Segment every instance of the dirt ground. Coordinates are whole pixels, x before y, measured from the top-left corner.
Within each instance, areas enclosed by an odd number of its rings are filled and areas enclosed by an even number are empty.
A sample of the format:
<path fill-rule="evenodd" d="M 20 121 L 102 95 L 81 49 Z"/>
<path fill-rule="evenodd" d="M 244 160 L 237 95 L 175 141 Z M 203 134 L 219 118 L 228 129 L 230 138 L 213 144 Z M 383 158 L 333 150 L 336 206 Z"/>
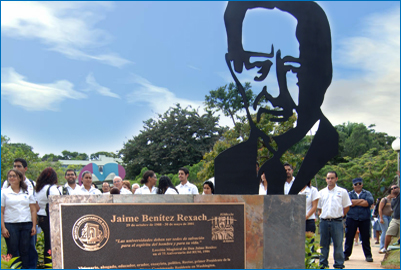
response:
<path fill-rule="evenodd" d="M 386 254 L 379 254 L 379 244 L 374 244 L 375 240 L 371 238 L 371 247 L 372 255 L 374 262 L 367 262 L 364 255 L 361 244 L 356 246 L 354 245 L 352 253 L 348 261 L 344 261 L 345 269 L 378 269 L 382 268 L 381 266 L 381 262 Z M 331 244 L 329 255 L 329 263 L 330 269 L 333 269 L 334 260 L 333 257 L 333 247 Z"/>

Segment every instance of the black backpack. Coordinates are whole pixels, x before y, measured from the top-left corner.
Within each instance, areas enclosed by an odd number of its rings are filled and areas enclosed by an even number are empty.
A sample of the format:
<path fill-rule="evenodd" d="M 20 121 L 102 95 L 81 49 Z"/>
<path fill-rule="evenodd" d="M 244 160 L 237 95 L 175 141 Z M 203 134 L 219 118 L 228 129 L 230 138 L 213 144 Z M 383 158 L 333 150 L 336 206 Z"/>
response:
<path fill-rule="evenodd" d="M 62 188 L 62 195 L 69 195 L 69 193 L 68 189 L 64 186 Z"/>
<path fill-rule="evenodd" d="M 374 217 L 379 217 L 379 212 L 378 211 L 381 200 L 375 205 L 375 208 L 373 214 Z M 386 201 L 387 203 L 387 198 Z"/>

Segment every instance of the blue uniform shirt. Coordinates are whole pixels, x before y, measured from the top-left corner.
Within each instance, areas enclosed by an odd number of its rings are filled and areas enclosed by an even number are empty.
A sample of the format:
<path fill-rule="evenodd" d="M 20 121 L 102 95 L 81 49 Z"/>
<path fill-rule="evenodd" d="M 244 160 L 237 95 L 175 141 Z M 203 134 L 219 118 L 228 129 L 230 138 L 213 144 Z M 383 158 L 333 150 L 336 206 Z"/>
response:
<path fill-rule="evenodd" d="M 373 204 L 374 200 L 372 194 L 368 191 L 367 191 L 363 189 L 362 190 L 358 198 L 358 196 L 354 190 L 349 192 L 349 196 L 351 200 L 353 199 L 363 199 L 367 201 L 369 205 L 368 207 L 357 206 L 351 207 L 347 214 L 347 218 L 351 218 L 355 220 L 359 220 L 361 221 L 366 220 L 370 220 L 370 206 Z"/>

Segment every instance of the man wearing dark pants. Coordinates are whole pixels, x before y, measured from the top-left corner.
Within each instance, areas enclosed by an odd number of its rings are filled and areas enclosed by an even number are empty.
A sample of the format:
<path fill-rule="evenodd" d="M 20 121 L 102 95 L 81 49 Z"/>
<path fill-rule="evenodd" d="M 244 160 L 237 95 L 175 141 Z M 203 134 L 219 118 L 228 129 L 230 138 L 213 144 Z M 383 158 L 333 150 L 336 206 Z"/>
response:
<path fill-rule="evenodd" d="M 363 251 L 367 262 L 373 262 L 370 244 L 370 238 L 369 234 L 370 228 L 370 207 L 374 201 L 372 194 L 370 192 L 363 189 L 363 182 L 362 178 L 356 178 L 352 180 L 354 190 L 349 192 L 349 196 L 351 200 L 352 204 L 347 214 L 346 223 L 346 235 L 344 251 L 344 256 L 345 260 L 348 260 L 352 253 L 354 238 L 358 227 L 361 236 L 362 244 Z"/>
<path fill-rule="evenodd" d="M 331 238 L 333 240 L 334 254 L 334 263 L 333 267 L 340 269 L 344 268 L 343 239 L 343 225 L 342 220 L 349 210 L 350 205 L 352 205 L 346 189 L 337 186 L 336 183 L 338 179 L 336 172 L 332 171 L 327 173 L 326 179 L 327 187 L 319 191 L 320 197 L 318 204 L 318 208 L 321 212 L 320 217 L 320 236 L 321 254 L 319 263 L 321 268 L 328 268 L 328 258 L 330 242 Z"/>

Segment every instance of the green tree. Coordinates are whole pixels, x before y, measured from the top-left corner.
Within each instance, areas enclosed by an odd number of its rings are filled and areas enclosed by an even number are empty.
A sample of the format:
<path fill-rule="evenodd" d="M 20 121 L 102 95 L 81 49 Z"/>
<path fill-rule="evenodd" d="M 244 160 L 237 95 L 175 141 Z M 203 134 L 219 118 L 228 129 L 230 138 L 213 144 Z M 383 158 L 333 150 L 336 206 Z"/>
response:
<path fill-rule="evenodd" d="M 33 147 L 29 146 L 24 143 L 9 143 L 10 139 L 6 136 L 1 135 L 1 172 L 2 184 L 7 178 L 7 174 L 8 170 L 12 169 L 15 158 L 23 158 L 27 161 L 28 165 L 28 170 L 26 176 L 30 179 L 35 181 L 42 171 L 47 167 L 51 167 L 57 172 L 59 181 L 61 184 L 65 182 L 64 176 L 64 172 L 59 162 L 43 161 L 39 158 L 39 154 L 33 152 Z"/>
<path fill-rule="evenodd" d="M 8 143 L 9 146 L 12 151 L 16 151 L 18 149 L 26 153 L 33 153 L 33 147 L 28 145 L 24 143 Z"/>
<path fill-rule="evenodd" d="M 203 169 L 203 161 L 200 161 L 200 162 L 191 166 L 189 164 L 181 167 L 185 167 L 189 170 L 189 174 L 188 181 L 197 186 L 200 193 L 203 189 L 202 187 L 203 181 L 200 180 L 197 175 L 199 171 Z M 158 172 L 154 171 L 158 179 L 159 178 L 163 175 L 168 176 L 172 182 L 174 186 L 176 186 L 181 183 L 180 182 L 178 176 L 178 171 L 178 167 L 176 172 L 174 172 L 166 174 L 162 174 Z M 139 173 L 132 182 L 139 183 L 142 178 L 143 174 L 148 170 L 150 170 L 146 167 L 142 168 L 140 173 Z"/>
<path fill-rule="evenodd" d="M 7 171 L 13 167 L 14 153 L 11 152 L 10 148 L 8 143 L 10 139 L 6 136 L 1 135 L 1 174 L 2 184 L 5 179 L 6 179 Z"/>
<path fill-rule="evenodd" d="M 90 155 L 90 160 L 99 160 L 99 156 L 102 155 L 106 156 L 107 157 L 117 158 L 119 157 L 118 155 L 113 153 L 113 152 L 100 151 L 95 153 L 94 153 Z"/>
<path fill-rule="evenodd" d="M 137 183 L 141 183 L 140 182 L 142 178 L 144 173 L 149 170 L 147 167 L 143 167 L 145 168 L 142 168 L 139 174 L 135 177 L 133 177 L 135 182 Z M 155 171 L 155 173 L 157 177 L 157 173 Z"/>
<path fill-rule="evenodd" d="M 71 164 L 65 169 L 71 169 L 75 171 L 77 175 L 77 177 L 82 169 L 83 169 L 84 165 L 71 165 Z"/>
<path fill-rule="evenodd" d="M 13 163 L 16 158 L 24 158 L 28 164 L 28 168 L 30 168 L 30 165 L 34 166 L 33 164 L 37 163 L 40 160 L 37 153 L 34 153 L 32 147 L 23 143 L 9 143 L 10 139 L 6 136 L 1 135 L 1 154 L 2 158 L 1 163 L 1 172 L 2 182 L 7 179 L 7 172 L 13 168 Z M 37 178 L 30 178 L 36 176 L 30 173 L 30 170 L 27 171 L 27 177 L 33 180 Z"/>
<path fill-rule="evenodd" d="M 65 177 L 64 176 L 65 170 L 60 162 L 44 161 L 42 161 L 39 159 L 34 162 L 28 163 L 28 170 L 26 174 L 27 177 L 32 180 L 36 181 L 37 178 L 40 174 L 45 168 L 49 167 L 53 168 L 56 172 L 58 177 L 58 185 L 62 185 L 66 183 Z"/>
<path fill-rule="evenodd" d="M 63 157 L 63 156 L 60 155 L 56 155 L 52 153 L 48 154 L 46 154 L 42 157 L 42 161 L 48 161 L 46 160 L 53 161 L 57 161 L 64 158 Z"/>
<path fill-rule="evenodd" d="M 314 136 L 310 135 L 306 135 L 305 137 L 301 139 L 298 143 L 292 146 L 289 150 L 290 152 L 294 154 L 298 154 L 302 156 L 305 156 L 311 145 Z"/>
<path fill-rule="evenodd" d="M 72 152 L 65 150 L 63 152 L 62 150 L 63 159 L 66 160 L 89 160 L 89 156 L 85 153 Z"/>
<path fill-rule="evenodd" d="M 197 174 L 199 181 L 204 181 L 214 176 L 214 159 L 223 151 L 245 140 L 247 140 L 250 132 L 250 126 L 246 117 L 241 117 L 241 121 L 236 123 L 235 127 L 230 129 L 223 134 L 223 138 L 216 142 L 213 147 L 213 150 L 205 154 L 203 158 L 204 163 L 202 168 Z M 274 116 L 266 114 L 262 114 L 259 122 L 256 123 L 257 114 L 251 116 L 257 127 L 258 128 L 263 131 L 271 137 L 285 133 L 294 126 L 296 119 L 296 115 L 291 116 L 289 120 L 285 122 L 276 123 L 269 120 Z M 288 162 L 295 168 L 299 168 L 303 158 L 303 156 L 298 153 L 294 153 L 288 150 L 281 158 L 282 162 Z M 257 159 L 261 165 L 274 155 L 266 148 L 262 139 L 259 138 L 257 154 Z M 274 149 L 277 145 L 272 138 L 270 143 Z M 268 109 L 270 107 L 266 106 L 264 107 Z"/>
<path fill-rule="evenodd" d="M 205 102 L 204 102 L 208 109 L 218 111 L 222 111 L 224 115 L 231 118 L 235 126 L 236 123 L 235 118 L 236 116 L 238 119 L 237 113 L 243 109 L 244 103 L 241 95 L 238 90 L 237 86 L 233 82 L 228 85 L 226 85 L 210 91 L 210 95 L 205 95 Z M 244 86 L 245 91 L 248 104 L 253 103 L 255 96 L 251 89 L 251 85 L 248 81 Z"/>
<path fill-rule="evenodd" d="M 199 115 L 198 111 L 191 108 L 182 108 L 178 103 L 176 107 L 172 107 L 163 114 L 159 114 L 157 119 L 150 119 L 144 122 L 144 126 L 139 135 L 134 137 L 126 143 L 120 153 L 124 162 L 128 178 L 132 178 L 139 173 L 142 168 L 146 167 L 162 174 L 175 173 L 179 167 L 189 164 L 195 164 L 199 162 L 204 154 L 212 149 L 213 145 L 221 136 L 225 129 L 218 126 L 218 116 L 213 116 L 213 113 L 209 111 L 203 115 Z"/>
<path fill-rule="evenodd" d="M 387 135 L 386 133 L 378 133 L 372 128 L 376 125 L 371 125 L 367 127 L 362 123 L 355 123 L 350 122 L 335 126 L 339 135 L 339 155 L 330 162 L 333 164 L 337 164 L 347 162 L 346 157 L 353 158 L 359 157 L 366 153 L 370 149 L 375 148 L 379 150 L 391 149 L 391 144 L 395 139 L 395 137 Z"/>
<path fill-rule="evenodd" d="M 337 183 L 340 186 L 345 188 L 349 191 L 353 190 L 352 183 L 352 179 L 360 177 L 364 180 L 364 189 L 370 191 L 375 198 L 382 197 L 387 192 L 390 185 L 396 183 L 397 159 L 397 153 L 391 149 L 385 150 L 377 150 L 376 148 L 372 148 L 359 157 L 353 158 L 347 158 L 348 162 L 335 165 L 327 165 L 323 168 L 322 168 L 317 176 L 319 180 L 318 184 L 320 189 L 326 186 L 325 177 L 328 171 L 336 171 L 339 179 Z"/>

